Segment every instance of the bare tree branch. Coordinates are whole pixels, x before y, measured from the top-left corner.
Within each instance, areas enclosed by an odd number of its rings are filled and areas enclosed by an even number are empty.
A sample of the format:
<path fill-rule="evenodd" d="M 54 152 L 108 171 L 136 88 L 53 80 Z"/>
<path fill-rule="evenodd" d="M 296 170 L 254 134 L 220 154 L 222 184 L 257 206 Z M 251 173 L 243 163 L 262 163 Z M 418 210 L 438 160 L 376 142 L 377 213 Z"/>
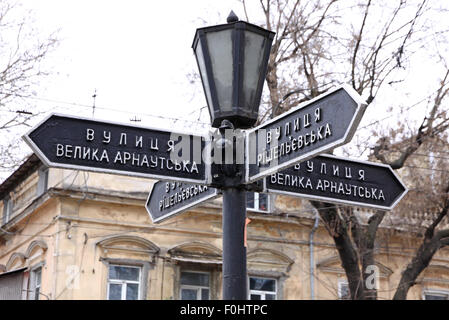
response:
<path fill-rule="evenodd" d="M 0 155 L 0 167 L 10 168 L 14 162 L 17 166 L 24 154 L 19 149 L 7 144 L 20 134 L 16 129 L 29 126 L 29 121 L 39 113 L 34 105 L 30 105 L 27 99 L 33 96 L 37 87 L 42 79 L 50 73 L 43 65 L 49 54 L 55 49 L 59 42 L 55 34 L 51 34 L 46 37 L 40 36 L 30 21 L 30 16 L 20 17 L 20 6 L 12 1 L 5 0 L 0 2 L 0 49 L 0 132 L 3 137 L 8 136 L 7 140 L 0 141 L 2 145 L 2 151 Z M 19 108 L 23 110 L 30 108 L 26 117 L 23 113 L 15 113 Z"/>
<path fill-rule="evenodd" d="M 429 264 L 437 250 L 449 243 L 449 230 L 443 230 L 434 234 L 435 228 L 442 219 L 447 215 L 449 207 L 449 201 L 447 201 L 437 218 L 427 229 L 422 243 L 415 256 L 403 272 L 397 289 L 393 298 L 395 300 L 403 300 L 407 298 L 407 293 L 412 286 L 416 284 L 416 279 Z"/>
<path fill-rule="evenodd" d="M 352 64 L 351 74 L 352 84 L 353 88 L 357 90 L 355 80 L 355 76 L 356 58 L 357 54 L 362 38 L 362 36 L 368 15 L 370 4 L 371 6 L 371 0 L 369 0 L 366 6 L 366 7 L 361 27 L 358 35 L 356 39 L 356 43 L 353 54 L 352 59 L 352 61 L 351 66 Z"/>

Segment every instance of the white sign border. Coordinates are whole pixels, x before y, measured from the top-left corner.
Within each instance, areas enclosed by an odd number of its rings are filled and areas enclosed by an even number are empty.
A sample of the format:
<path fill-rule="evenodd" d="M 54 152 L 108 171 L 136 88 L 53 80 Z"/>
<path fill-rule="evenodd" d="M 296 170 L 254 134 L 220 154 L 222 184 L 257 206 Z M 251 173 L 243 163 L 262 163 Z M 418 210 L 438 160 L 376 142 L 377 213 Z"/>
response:
<path fill-rule="evenodd" d="M 300 162 L 305 161 L 319 154 L 347 143 L 351 140 L 363 116 L 367 106 L 367 104 L 353 88 L 348 85 L 344 84 L 303 103 L 296 107 L 262 124 L 257 127 L 247 131 L 246 133 L 245 178 L 245 183 L 248 184 L 288 167 Z M 345 90 L 357 104 L 356 110 L 345 134 L 342 138 L 337 140 L 332 143 L 310 151 L 301 156 L 283 163 L 275 167 L 268 169 L 253 176 L 249 177 L 249 135 L 254 132 L 290 114 L 308 106 L 316 101 L 334 93 L 341 89 Z"/>
<path fill-rule="evenodd" d="M 153 186 L 151 192 L 149 192 L 149 194 L 145 203 L 145 208 L 149 215 L 153 223 L 159 223 L 178 215 L 188 210 L 193 208 L 206 201 L 217 198 L 218 197 L 222 194 L 221 190 L 208 186 L 206 187 L 215 189 L 215 193 L 211 194 L 204 198 L 199 199 L 195 201 L 185 205 L 175 210 L 169 214 L 159 218 L 153 220 L 153 218 L 148 206 L 147 205 L 149 202 L 154 189 L 154 185 L 155 185 L 159 182 L 163 183 L 168 181 L 157 181 Z"/>
<path fill-rule="evenodd" d="M 266 181 L 267 177 L 264 178 L 264 186 L 263 193 L 277 194 L 286 195 L 302 198 L 302 199 L 315 200 L 332 203 L 349 205 L 353 206 L 385 210 L 392 210 L 408 192 L 409 189 L 407 187 L 401 180 L 395 171 L 389 165 L 381 163 L 365 161 L 366 160 L 360 160 L 332 155 L 324 154 L 320 154 L 316 156 L 320 156 L 338 160 L 353 162 L 359 164 L 364 164 L 374 166 L 383 167 L 389 169 L 393 174 L 397 180 L 402 186 L 404 188 L 404 192 L 393 202 L 391 206 L 384 206 L 371 204 L 361 203 L 354 201 L 338 199 L 329 198 L 321 196 L 317 196 L 305 194 L 298 192 L 285 191 L 268 188 Z"/>
<path fill-rule="evenodd" d="M 74 119 L 79 120 L 84 120 L 107 124 L 131 127 L 165 132 L 182 135 L 190 135 L 204 138 L 206 148 L 209 148 L 209 141 L 210 137 L 207 135 L 199 135 L 188 131 L 182 132 L 171 132 L 157 127 L 141 126 L 127 123 L 110 121 L 108 120 L 96 120 L 91 118 L 69 115 L 58 113 L 51 113 L 42 120 L 30 130 L 22 136 L 22 138 L 39 158 L 47 167 L 52 167 L 64 169 L 78 170 L 82 170 L 99 173 L 106 173 L 136 177 L 140 177 L 153 179 L 157 179 L 165 181 L 172 181 L 187 182 L 195 184 L 208 185 L 210 178 L 210 163 L 205 162 L 201 159 L 205 166 L 205 178 L 200 180 L 175 177 L 169 177 L 161 175 L 129 171 L 125 170 L 107 169 L 96 168 L 82 165 L 64 164 L 56 163 L 49 160 L 35 143 L 34 143 L 29 135 L 49 119 L 54 116 Z"/>

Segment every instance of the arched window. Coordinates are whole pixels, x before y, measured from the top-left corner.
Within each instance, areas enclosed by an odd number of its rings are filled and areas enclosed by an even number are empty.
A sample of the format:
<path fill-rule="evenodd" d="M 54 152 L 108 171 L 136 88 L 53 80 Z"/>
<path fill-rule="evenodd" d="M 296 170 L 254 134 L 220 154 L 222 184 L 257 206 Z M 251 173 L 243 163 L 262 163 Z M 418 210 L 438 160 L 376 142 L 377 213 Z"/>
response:
<path fill-rule="evenodd" d="M 105 298 L 109 300 L 141 300 L 146 299 L 148 288 L 149 270 L 154 268 L 155 260 L 160 248 L 152 242 L 144 238 L 130 235 L 118 235 L 104 238 L 96 243 L 101 252 L 100 260 L 103 261 L 107 269 L 106 273 L 107 275 L 105 290 Z"/>
<path fill-rule="evenodd" d="M 271 300 L 282 299 L 283 295 L 283 284 L 294 261 L 284 253 L 272 249 L 259 248 L 249 251 L 247 255 L 248 264 L 249 300 Z"/>
<path fill-rule="evenodd" d="M 193 241 L 178 245 L 169 250 L 170 259 L 175 266 L 175 276 L 176 278 L 174 291 L 175 293 L 175 298 L 190 300 L 203 300 L 218 299 L 221 291 L 219 287 L 222 258 L 222 251 L 213 245 L 202 241 Z"/>

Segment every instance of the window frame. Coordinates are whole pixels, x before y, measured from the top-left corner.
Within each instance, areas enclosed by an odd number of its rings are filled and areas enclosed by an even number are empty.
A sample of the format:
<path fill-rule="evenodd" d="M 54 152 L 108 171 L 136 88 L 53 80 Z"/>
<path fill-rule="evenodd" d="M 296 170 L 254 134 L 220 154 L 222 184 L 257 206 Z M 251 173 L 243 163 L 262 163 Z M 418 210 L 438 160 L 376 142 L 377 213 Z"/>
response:
<path fill-rule="evenodd" d="M 254 195 L 254 200 L 253 205 L 252 207 L 248 207 L 248 203 L 246 203 L 246 209 L 252 211 L 264 213 L 268 213 L 271 212 L 271 195 L 266 193 L 252 192 Z M 260 209 L 259 202 L 259 195 L 261 194 L 266 195 L 267 199 L 267 206 L 266 210 L 264 210 Z M 257 207 L 256 205 L 257 203 Z"/>
<path fill-rule="evenodd" d="M 3 206 L 2 225 L 8 224 L 7 223 L 10 221 L 13 210 L 13 202 L 10 196 L 8 194 L 3 200 Z"/>
<path fill-rule="evenodd" d="M 41 291 L 42 281 L 42 268 L 39 268 L 34 271 L 33 270 L 34 276 L 33 282 L 34 286 L 33 294 L 34 296 L 34 300 L 39 300 L 39 296 Z M 38 284 L 37 279 L 39 279 L 39 283 Z"/>
<path fill-rule="evenodd" d="M 422 300 L 424 300 L 431 301 L 427 299 L 426 300 L 426 295 L 441 296 L 445 296 L 447 301 L 448 299 L 449 301 L 449 291 L 445 290 L 437 289 L 433 289 L 429 288 L 431 289 L 424 289 L 422 293 Z"/>
<path fill-rule="evenodd" d="M 182 269 L 180 270 L 179 279 L 179 300 L 182 300 L 182 290 L 183 288 L 188 289 L 208 289 L 208 298 L 207 300 L 199 299 L 198 298 L 199 295 L 201 299 L 201 290 L 197 290 L 197 300 L 201 301 L 202 300 L 204 301 L 211 300 L 211 294 L 212 286 L 211 288 L 212 281 L 212 277 L 211 272 L 206 271 L 202 271 L 187 269 Z M 196 285 L 185 285 L 181 284 L 182 274 L 183 272 L 196 273 L 203 274 L 207 274 L 209 278 L 209 285 L 208 287 Z"/>
<path fill-rule="evenodd" d="M 42 165 L 38 170 L 38 179 L 36 192 L 36 196 L 38 197 L 45 193 L 47 191 L 48 187 L 49 167 L 47 167 L 44 165 Z"/>
<path fill-rule="evenodd" d="M 142 280 L 143 266 L 115 263 L 110 263 L 108 264 L 107 287 L 107 292 L 106 296 L 107 300 L 112 300 L 109 298 L 110 288 L 110 284 L 120 284 L 122 285 L 121 294 L 121 299 L 119 300 L 127 300 L 126 297 L 126 287 L 128 283 L 133 284 L 138 284 L 138 295 L 137 300 L 141 300 L 142 290 L 142 285 L 143 287 Z M 139 270 L 139 276 L 138 281 L 132 280 L 110 279 L 110 268 L 111 266 L 115 266 L 129 268 L 134 268 Z"/>
<path fill-rule="evenodd" d="M 252 275 L 248 276 L 248 300 L 251 300 L 251 295 L 253 294 L 257 294 L 261 295 L 261 299 L 259 300 L 266 300 L 266 294 L 272 294 L 276 297 L 275 298 L 274 300 L 278 300 L 279 279 L 274 277 L 260 276 L 255 275 Z M 274 280 L 275 284 L 275 291 L 254 290 L 253 291 L 250 287 L 250 279 L 253 278 L 257 278 L 261 279 Z M 257 300 L 253 300 L 251 301 L 255 301 Z"/>
<path fill-rule="evenodd" d="M 114 258 L 100 257 L 100 260 L 104 265 L 106 269 L 104 273 L 103 272 L 102 282 L 101 299 L 108 300 L 109 290 L 108 280 L 109 278 L 109 265 L 133 266 L 137 267 L 141 267 L 141 283 L 142 285 L 139 291 L 140 293 L 140 299 L 143 300 L 147 299 L 148 291 L 150 286 L 149 279 L 150 270 L 153 270 L 155 266 L 155 263 L 150 261 L 134 259 Z"/>
<path fill-rule="evenodd" d="M 348 300 L 348 298 L 343 297 L 342 294 L 342 286 L 344 285 L 348 288 L 349 300 L 350 298 L 350 294 L 349 285 L 348 281 L 344 280 L 338 280 L 338 286 L 337 290 L 338 300 Z"/>
<path fill-rule="evenodd" d="M 27 290 L 26 289 L 27 293 L 26 299 L 29 300 L 40 300 L 40 296 L 42 293 L 42 278 L 44 263 L 45 262 L 41 262 L 30 268 L 28 281 Z M 36 281 L 36 273 L 39 272 L 40 274 L 39 294 L 36 296 L 36 285 L 35 287 Z"/>

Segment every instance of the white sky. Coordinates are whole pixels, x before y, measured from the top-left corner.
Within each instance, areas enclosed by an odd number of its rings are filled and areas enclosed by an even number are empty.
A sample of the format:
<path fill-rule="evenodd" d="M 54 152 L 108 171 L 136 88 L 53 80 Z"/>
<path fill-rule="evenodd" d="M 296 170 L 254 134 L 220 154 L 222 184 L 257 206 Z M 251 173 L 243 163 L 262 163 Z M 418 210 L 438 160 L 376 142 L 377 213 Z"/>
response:
<path fill-rule="evenodd" d="M 187 74 L 197 69 L 195 60 L 191 46 L 196 28 L 211 24 L 226 23 L 226 18 L 231 9 L 238 11 L 241 6 L 235 1 L 216 1 L 206 0 L 184 1 L 113 1 L 109 0 L 81 1 L 34 0 L 24 3 L 35 11 L 36 25 L 44 32 L 60 29 L 61 44 L 52 56 L 51 61 L 55 74 L 43 87 L 38 96 L 58 101 L 71 102 L 91 106 L 93 102 L 92 95 L 97 88 L 96 106 L 121 110 L 129 113 L 113 113 L 109 110 L 96 109 L 95 118 L 117 120 L 126 122 L 135 116 L 145 121 L 146 125 L 153 121 L 160 122 L 158 118 L 144 118 L 144 113 L 168 117 L 198 119 L 199 110 L 205 103 L 203 91 L 194 92 L 194 87 L 189 85 Z M 76 115 L 81 111 L 88 116 L 92 115 L 91 109 L 67 105 L 45 101 L 46 105 L 70 107 L 59 111 Z M 208 122 L 208 112 L 204 109 L 202 121 Z"/>

